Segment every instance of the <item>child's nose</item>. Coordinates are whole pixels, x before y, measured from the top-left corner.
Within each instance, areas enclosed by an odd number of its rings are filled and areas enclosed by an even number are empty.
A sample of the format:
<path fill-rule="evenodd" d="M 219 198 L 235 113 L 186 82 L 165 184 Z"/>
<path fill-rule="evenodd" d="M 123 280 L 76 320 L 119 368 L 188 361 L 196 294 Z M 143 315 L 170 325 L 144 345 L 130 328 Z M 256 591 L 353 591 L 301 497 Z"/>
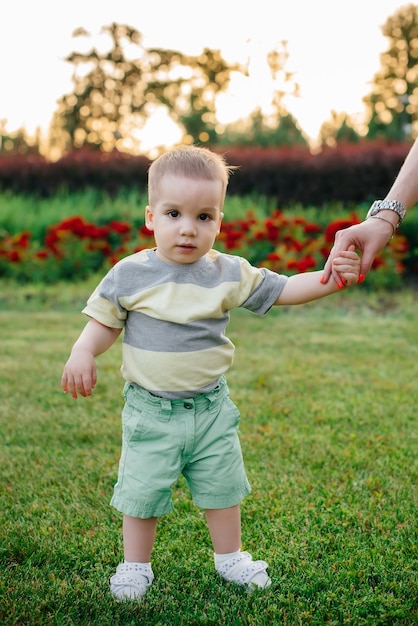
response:
<path fill-rule="evenodd" d="M 180 232 L 185 235 L 191 235 L 195 234 L 196 230 L 196 226 L 194 220 L 185 218 L 185 219 L 181 220 Z"/>

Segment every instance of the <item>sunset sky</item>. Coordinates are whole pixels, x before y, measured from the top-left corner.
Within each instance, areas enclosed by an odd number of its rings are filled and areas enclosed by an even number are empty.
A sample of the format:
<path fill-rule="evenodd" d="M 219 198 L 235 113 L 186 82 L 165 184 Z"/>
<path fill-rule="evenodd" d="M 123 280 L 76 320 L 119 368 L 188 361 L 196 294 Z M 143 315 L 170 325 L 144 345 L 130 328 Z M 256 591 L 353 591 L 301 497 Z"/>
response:
<path fill-rule="evenodd" d="M 46 130 L 56 108 L 56 101 L 64 94 L 72 91 L 71 75 L 72 66 L 64 62 L 64 57 L 74 50 L 86 50 L 94 43 L 100 44 L 100 28 L 113 22 L 134 26 L 143 34 L 143 46 L 169 48 L 197 54 L 205 47 L 220 49 L 228 62 L 252 60 L 252 75 L 248 80 L 233 81 L 231 95 L 225 99 L 219 112 L 222 121 L 228 122 L 247 115 L 258 106 L 269 102 L 271 84 L 266 80 L 267 66 L 259 61 L 283 40 L 288 42 L 289 59 L 287 69 L 294 72 L 300 86 L 301 98 L 287 101 L 287 106 L 310 137 L 315 139 L 323 122 L 330 118 L 332 110 L 362 117 L 364 110 L 362 99 L 370 90 L 370 82 L 380 66 L 380 55 L 389 45 L 380 28 L 393 13 L 410 3 L 393 0 L 368 1 L 364 0 L 290 0 L 286 2 L 275 0 L 213 0 L 205 2 L 194 0 L 125 0 L 92 2 L 77 0 L 69 2 L 38 0 L 15 0 L 3 7 L 0 43 L 0 120 L 6 120 L 6 127 L 10 132 L 24 126 L 31 133 L 37 126 Z M 170 129 L 157 120 L 150 127 L 146 140 L 150 145 L 161 142 L 161 130 L 170 142 Z M 83 40 L 71 37 L 74 29 L 82 26 L 98 39 L 86 39 L 87 46 L 83 49 Z"/>

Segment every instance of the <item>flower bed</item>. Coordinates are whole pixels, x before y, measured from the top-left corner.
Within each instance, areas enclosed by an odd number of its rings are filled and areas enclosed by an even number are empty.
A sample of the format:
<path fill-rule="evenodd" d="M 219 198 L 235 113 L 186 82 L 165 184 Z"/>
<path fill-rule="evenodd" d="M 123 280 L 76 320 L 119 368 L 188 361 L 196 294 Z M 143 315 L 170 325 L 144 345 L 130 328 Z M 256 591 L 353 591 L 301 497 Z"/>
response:
<path fill-rule="evenodd" d="M 154 245 L 153 235 L 144 225 L 137 230 L 128 222 L 113 220 L 104 225 L 97 225 L 80 216 L 72 216 L 48 227 L 46 235 L 41 242 L 33 240 L 30 232 L 24 231 L 15 235 L 4 235 L 0 240 L 0 277 L 7 277 L 22 282 L 55 282 L 62 279 L 75 281 L 84 279 L 94 272 L 106 270 L 124 256 Z M 324 229 L 317 224 L 302 217 L 289 217 L 278 209 L 267 218 L 259 218 L 249 211 L 244 218 L 223 222 L 222 229 L 215 244 L 216 248 L 227 253 L 244 256 L 254 265 L 267 267 L 275 271 L 289 275 L 322 268 L 329 254 L 337 230 L 359 222 L 358 216 L 354 212 L 346 219 L 333 221 Z M 373 281 L 381 286 L 388 286 L 400 281 L 405 271 L 404 261 L 408 253 L 407 239 L 398 233 L 386 248 L 375 260 L 371 276 Z"/>

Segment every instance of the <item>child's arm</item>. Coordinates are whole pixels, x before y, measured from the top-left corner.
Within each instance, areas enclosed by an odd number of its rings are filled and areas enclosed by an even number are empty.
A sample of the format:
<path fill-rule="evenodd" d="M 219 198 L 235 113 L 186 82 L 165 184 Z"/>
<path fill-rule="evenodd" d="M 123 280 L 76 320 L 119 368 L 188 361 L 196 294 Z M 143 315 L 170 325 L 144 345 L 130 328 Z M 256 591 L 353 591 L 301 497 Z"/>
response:
<path fill-rule="evenodd" d="M 74 399 L 77 399 L 79 393 L 84 397 L 91 396 L 97 380 L 95 357 L 104 352 L 114 344 L 122 329 L 111 328 L 103 325 L 95 320 L 91 319 L 87 324 L 72 348 L 70 357 L 65 365 L 61 381 L 61 386 L 65 393 L 69 391 Z"/>
<path fill-rule="evenodd" d="M 275 305 L 287 305 L 302 304 L 334 293 L 344 286 L 350 286 L 356 284 L 358 280 L 360 268 L 360 257 L 352 250 L 340 252 L 338 257 L 333 260 L 333 267 L 345 282 L 342 284 L 338 285 L 332 280 L 325 284 L 321 282 L 322 271 L 301 273 L 290 277 L 289 278 L 278 299 L 276 300 Z"/>

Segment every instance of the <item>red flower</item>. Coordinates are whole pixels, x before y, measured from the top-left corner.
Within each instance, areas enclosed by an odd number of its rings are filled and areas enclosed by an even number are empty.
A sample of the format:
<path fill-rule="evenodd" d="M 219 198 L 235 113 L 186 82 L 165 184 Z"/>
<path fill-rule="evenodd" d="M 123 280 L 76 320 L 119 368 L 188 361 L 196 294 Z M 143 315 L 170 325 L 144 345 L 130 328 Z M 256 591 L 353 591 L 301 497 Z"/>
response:
<path fill-rule="evenodd" d="M 85 220 L 79 216 L 72 216 L 74 217 L 67 218 L 61 221 L 61 223 L 56 226 L 56 229 L 64 230 L 72 232 L 75 234 L 79 234 L 82 233 L 86 224 Z"/>
<path fill-rule="evenodd" d="M 27 249 L 29 246 L 31 235 L 29 231 L 23 231 L 17 236 L 16 241 L 16 245 L 23 249 Z"/>
<path fill-rule="evenodd" d="M 313 234 L 320 233 L 322 230 L 322 228 L 316 224 L 312 223 L 307 223 L 304 228 L 305 235 L 306 234 Z"/>
<path fill-rule="evenodd" d="M 290 242 L 290 247 L 298 252 L 302 251 L 304 244 L 294 239 L 291 239 Z"/>
<path fill-rule="evenodd" d="M 325 241 L 329 243 L 333 243 L 334 242 L 336 231 L 344 229 L 354 224 L 360 223 L 360 221 L 356 214 L 352 213 L 348 219 L 344 219 L 336 220 L 328 225 L 325 230 Z"/>
<path fill-rule="evenodd" d="M 81 238 L 99 239 L 105 237 L 109 234 L 109 229 L 105 226 L 97 226 L 93 224 L 85 224 L 82 230 L 78 231 L 79 232 L 72 231 Z"/>
<path fill-rule="evenodd" d="M 383 259 L 380 257 L 375 257 L 375 258 L 372 265 L 372 269 L 376 269 L 379 267 L 384 265 L 385 264 Z"/>
<path fill-rule="evenodd" d="M 59 250 L 57 245 L 59 240 L 59 233 L 56 231 L 52 231 L 51 229 L 51 232 L 50 232 L 45 236 L 44 243 L 47 249 L 51 251 L 55 256 L 59 256 L 60 254 Z"/>
<path fill-rule="evenodd" d="M 239 243 L 242 238 L 243 234 L 241 232 L 233 231 L 224 231 L 220 233 L 220 234 L 218 239 L 223 242 L 227 250 L 231 250 L 239 248 Z"/>
<path fill-rule="evenodd" d="M 287 269 L 291 270 L 295 270 L 299 273 L 303 273 L 307 271 L 316 267 L 316 262 L 314 258 L 310 256 L 305 257 L 297 260 L 293 259 L 289 261 L 287 265 Z"/>
<path fill-rule="evenodd" d="M 119 234 L 124 234 L 129 233 L 131 229 L 131 225 L 127 223 L 121 222 L 116 220 L 112 220 L 108 225 L 108 228 Z"/>
<path fill-rule="evenodd" d="M 266 220 L 265 224 L 267 231 L 267 237 L 272 243 L 276 242 L 279 236 L 280 230 L 277 225 L 272 222 L 272 220 Z"/>
<path fill-rule="evenodd" d="M 15 263 L 20 262 L 21 258 L 21 255 L 19 251 L 17 250 L 11 250 L 8 256 L 10 262 Z"/>

